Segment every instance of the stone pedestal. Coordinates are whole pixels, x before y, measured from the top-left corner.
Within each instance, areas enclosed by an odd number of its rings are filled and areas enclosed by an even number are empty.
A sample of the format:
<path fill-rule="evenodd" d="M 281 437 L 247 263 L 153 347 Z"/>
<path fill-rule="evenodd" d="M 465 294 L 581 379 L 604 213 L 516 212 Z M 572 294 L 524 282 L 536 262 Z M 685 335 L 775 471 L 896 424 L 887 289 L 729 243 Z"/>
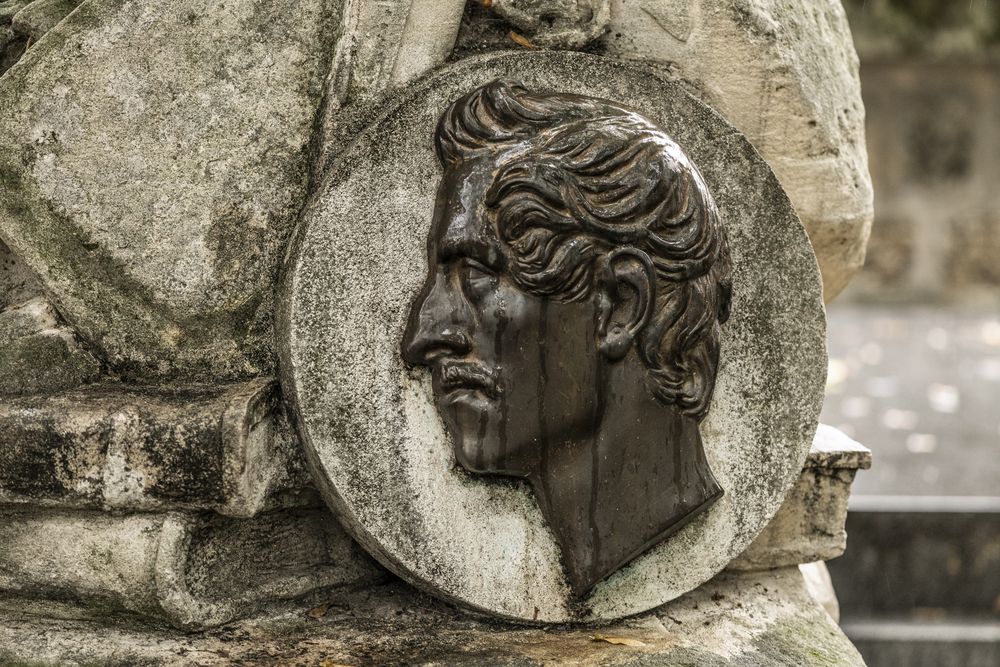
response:
<path fill-rule="evenodd" d="M 80 470 L 60 470 L 63 495 L 26 497 L 12 492 L 10 478 L 0 483 L 7 504 L 0 515 L 0 659 L 48 664 L 88 663 L 197 664 L 263 663 L 324 664 L 542 664 L 745 665 L 864 664 L 835 624 L 836 604 L 821 561 L 837 557 L 845 547 L 844 521 L 850 484 L 856 471 L 870 466 L 870 452 L 834 429 L 822 425 L 798 482 L 769 526 L 730 568 L 696 590 L 652 612 L 611 624 L 546 628 L 495 622 L 461 611 L 416 592 L 377 565 L 335 526 L 327 510 L 314 507 L 315 493 L 300 483 L 269 494 L 252 518 L 239 519 L 159 501 L 158 511 L 112 515 L 65 489 L 86 485 Z M 151 399 L 106 392 L 89 406 L 107 408 L 108 394 L 117 395 L 116 411 L 126 413 Z M 17 429 L 8 428 L 1 447 L 8 452 L 31 453 Z M 26 431 L 51 427 L 49 414 L 25 412 L 19 426 Z M 111 440 L 134 433 L 127 421 L 121 420 L 103 436 Z M 279 428 L 269 430 L 264 442 L 291 438 Z M 66 450 L 49 449 L 53 461 L 66 460 Z M 274 405 L 256 418 L 274 420 Z M 134 496 L 132 502 L 154 503 L 155 498 Z M 302 464 L 291 454 L 290 470 Z"/>

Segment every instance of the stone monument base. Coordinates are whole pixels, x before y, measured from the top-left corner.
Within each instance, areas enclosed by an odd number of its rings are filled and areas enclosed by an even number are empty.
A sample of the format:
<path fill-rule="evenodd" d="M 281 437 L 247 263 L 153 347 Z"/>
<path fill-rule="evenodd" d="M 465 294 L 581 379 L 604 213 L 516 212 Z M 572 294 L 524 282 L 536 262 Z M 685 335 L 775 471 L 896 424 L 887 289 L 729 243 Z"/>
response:
<path fill-rule="evenodd" d="M 724 572 L 692 592 L 648 614 L 606 626 L 528 627 L 481 619 L 420 594 L 400 581 L 337 595 L 335 603 L 318 598 L 310 609 L 301 604 L 201 633 L 187 634 L 176 630 L 147 628 L 118 619 L 93 616 L 53 619 L 53 608 L 8 607 L 0 613 L 0 664 L 203 665 L 259 664 L 294 665 L 547 665 L 554 664 L 719 667 L 734 666 L 864 666 L 862 658 L 824 608 L 814 599 L 798 566 L 757 572 Z"/>

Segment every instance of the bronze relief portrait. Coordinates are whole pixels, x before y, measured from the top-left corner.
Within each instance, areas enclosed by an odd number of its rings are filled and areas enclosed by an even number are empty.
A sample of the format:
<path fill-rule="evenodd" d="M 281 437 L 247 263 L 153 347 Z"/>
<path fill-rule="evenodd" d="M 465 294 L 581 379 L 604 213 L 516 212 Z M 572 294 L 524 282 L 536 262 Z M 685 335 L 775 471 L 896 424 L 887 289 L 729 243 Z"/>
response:
<path fill-rule="evenodd" d="M 528 481 L 561 550 L 573 594 L 584 597 L 599 581 L 683 527 L 723 495 L 703 451 L 699 425 L 710 408 L 719 358 L 721 327 L 730 315 L 731 265 L 724 227 L 704 179 L 678 145 L 661 129 L 640 114 L 604 99 L 529 90 L 517 82 L 496 80 L 455 101 L 441 116 L 434 143 L 443 170 L 427 245 L 428 274 L 410 313 L 401 351 L 407 363 L 430 367 L 437 408 L 453 441 L 457 463 L 472 474 L 513 476 Z"/>

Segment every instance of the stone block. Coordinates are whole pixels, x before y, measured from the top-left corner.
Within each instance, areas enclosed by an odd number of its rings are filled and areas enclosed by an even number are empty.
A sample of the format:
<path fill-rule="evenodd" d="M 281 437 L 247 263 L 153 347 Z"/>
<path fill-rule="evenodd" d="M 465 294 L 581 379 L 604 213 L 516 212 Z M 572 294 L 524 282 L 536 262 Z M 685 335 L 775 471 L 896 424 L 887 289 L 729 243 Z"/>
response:
<path fill-rule="evenodd" d="M 850 487 L 857 470 L 870 468 L 872 452 L 832 427 L 821 424 L 802 473 L 773 519 L 744 552 L 729 565 L 730 570 L 761 570 L 831 559 L 840 556 L 846 548 L 847 534 L 844 527 L 847 516 Z"/>
<path fill-rule="evenodd" d="M 0 240 L 0 311 L 4 310 L 10 306 L 20 304 L 33 298 L 43 296 L 42 288 L 37 279 L 18 257 L 17 258 Z"/>
<path fill-rule="evenodd" d="M 306 486 L 296 442 L 281 421 L 276 384 L 268 378 L 218 387 L 172 387 L 140 388 L 109 384 L 93 385 L 52 395 L 16 397 L 0 403 L 0 503 L 130 511 L 146 511 L 183 508 L 209 510 L 232 516 L 251 516 L 277 503 L 275 493 Z"/>
<path fill-rule="evenodd" d="M 35 0 L 25 5 L 22 9 L 12 16 L 11 25 L 14 31 L 25 36 L 32 42 L 36 42 L 74 10 L 82 0 Z"/>
<path fill-rule="evenodd" d="M 241 520 L 191 513 L 151 513 L 117 516 L 96 512 L 42 511 L 0 508 L 0 607 L 18 604 L 17 600 L 73 599 L 102 616 L 130 612 L 159 619 L 179 628 L 192 629 L 214 626 L 258 612 L 273 601 L 293 599 L 337 587 L 378 582 L 383 572 L 332 522 L 324 509 L 286 510 Z"/>
<path fill-rule="evenodd" d="M 816 252 L 823 276 L 825 300 L 831 301 L 862 266 L 873 213 L 873 193 L 868 169 L 864 130 L 864 112 L 858 74 L 859 64 L 841 2 L 791 3 L 778 0 L 731 0 L 704 4 L 691 0 L 612 0 L 610 29 L 601 44 L 605 54 L 667 64 L 702 97 L 750 140 L 773 169 L 800 216 Z"/>
<path fill-rule="evenodd" d="M 282 249 L 307 190 L 311 138 L 333 42 L 332 0 L 202 2 L 146 3 L 94 0 L 87 2 L 45 35 L 0 82 L 0 236 L 41 280 L 62 315 L 125 377 L 243 378 L 269 372 L 273 365 L 271 321 L 272 293 Z"/>
<path fill-rule="evenodd" d="M 504 18 L 527 37 L 535 47 L 577 49 L 585 46 L 607 31 L 610 21 L 610 0 L 492 0 L 490 7 L 495 13 Z"/>
<path fill-rule="evenodd" d="M 101 370 L 100 364 L 91 353 L 80 346 L 73 333 L 62 324 L 54 310 L 42 297 L 36 297 L 16 306 L 0 311 L 0 396 L 59 391 L 80 385 L 96 378 Z"/>

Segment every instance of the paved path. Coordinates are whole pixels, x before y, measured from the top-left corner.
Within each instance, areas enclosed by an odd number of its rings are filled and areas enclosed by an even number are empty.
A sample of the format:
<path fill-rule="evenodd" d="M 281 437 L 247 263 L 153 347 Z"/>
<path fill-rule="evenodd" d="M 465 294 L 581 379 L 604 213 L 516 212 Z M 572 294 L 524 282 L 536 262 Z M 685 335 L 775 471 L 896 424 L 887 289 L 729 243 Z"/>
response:
<path fill-rule="evenodd" d="M 874 451 L 873 469 L 860 472 L 854 485 L 855 495 L 1000 496 L 1000 313 L 953 308 L 861 306 L 833 304 L 828 312 L 830 360 L 828 395 L 821 421 L 837 427 Z"/>

